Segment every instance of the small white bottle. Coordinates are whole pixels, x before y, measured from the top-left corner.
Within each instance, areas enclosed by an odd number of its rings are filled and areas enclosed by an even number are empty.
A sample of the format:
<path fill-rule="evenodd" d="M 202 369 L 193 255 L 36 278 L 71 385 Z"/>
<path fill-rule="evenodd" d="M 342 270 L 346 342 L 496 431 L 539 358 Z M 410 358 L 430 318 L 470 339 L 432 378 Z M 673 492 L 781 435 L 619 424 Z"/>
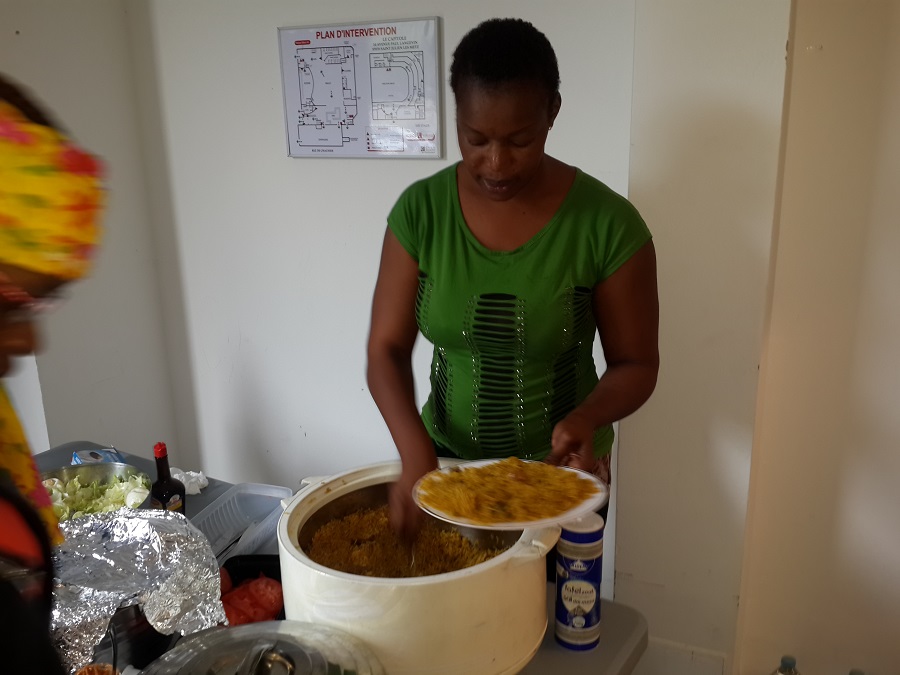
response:
<path fill-rule="evenodd" d="M 800 675 L 800 672 L 796 668 L 796 661 L 795 657 L 789 655 L 785 655 L 781 657 L 780 665 L 771 675 Z"/>

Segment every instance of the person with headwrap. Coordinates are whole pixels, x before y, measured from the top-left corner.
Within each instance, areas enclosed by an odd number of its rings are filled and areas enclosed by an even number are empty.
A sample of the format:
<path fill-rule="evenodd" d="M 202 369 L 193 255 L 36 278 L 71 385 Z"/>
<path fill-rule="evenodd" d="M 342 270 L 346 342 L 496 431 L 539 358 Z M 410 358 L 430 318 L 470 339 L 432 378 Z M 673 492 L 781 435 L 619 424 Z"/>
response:
<path fill-rule="evenodd" d="M 82 149 L 42 112 L 19 88 L 0 75 L 0 378 L 9 371 L 11 357 L 33 354 L 37 345 L 35 322 L 63 286 L 87 274 L 101 231 L 99 220 L 105 201 L 101 161 Z M 52 573 L 51 546 L 63 540 L 48 495 L 43 486 L 24 433 L 5 390 L 0 383 L 0 607 L 0 639 L 5 645 L 4 667 L 11 672 L 57 673 L 62 671 L 49 640 Z"/>

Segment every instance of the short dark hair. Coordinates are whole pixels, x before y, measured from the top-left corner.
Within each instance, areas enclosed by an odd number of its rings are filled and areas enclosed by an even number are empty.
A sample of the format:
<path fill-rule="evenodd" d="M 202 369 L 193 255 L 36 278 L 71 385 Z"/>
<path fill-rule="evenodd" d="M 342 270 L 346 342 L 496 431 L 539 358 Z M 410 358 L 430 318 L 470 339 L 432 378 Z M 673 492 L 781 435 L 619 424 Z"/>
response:
<path fill-rule="evenodd" d="M 558 63 L 554 50 L 547 37 L 529 22 L 516 18 L 493 18 L 483 22 L 466 34 L 456 47 L 450 69 L 450 86 L 458 98 L 462 85 L 474 83 L 491 87 L 523 82 L 534 82 L 545 88 L 550 96 L 558 94 L 560 81 Z"/>

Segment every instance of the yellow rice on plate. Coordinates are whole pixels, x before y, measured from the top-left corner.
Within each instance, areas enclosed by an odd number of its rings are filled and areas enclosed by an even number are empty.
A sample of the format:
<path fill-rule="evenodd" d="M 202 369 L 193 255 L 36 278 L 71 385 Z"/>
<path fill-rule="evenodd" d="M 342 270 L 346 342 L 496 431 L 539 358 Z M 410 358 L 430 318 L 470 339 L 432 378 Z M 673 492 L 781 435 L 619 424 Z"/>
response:
<path fill-rule="evenodd" d="M 428 473 L 419 484 L 418 497 L 420 503 L 427 508 L 451 518 L 478 524 L 516 523 L 544 520 L 564 514 L 598 492 L 598 486 L 589 478 L 580 476 L 579 472 L 540 462 L 522 460 L 513 457 L 469 468 L 463 465 Z"/>

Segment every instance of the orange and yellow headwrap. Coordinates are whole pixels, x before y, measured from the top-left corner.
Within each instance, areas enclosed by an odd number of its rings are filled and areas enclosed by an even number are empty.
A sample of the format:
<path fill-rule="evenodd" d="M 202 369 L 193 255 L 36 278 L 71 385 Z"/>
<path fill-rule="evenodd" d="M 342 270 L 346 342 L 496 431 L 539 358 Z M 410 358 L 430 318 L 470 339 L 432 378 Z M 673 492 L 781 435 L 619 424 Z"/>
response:
<path fill-rule="evenodd" d="M 101 231 L 99 217 L 105 201 L 105 193 L 102 181 L 102 165 L 98 159 L 80 149 L 63 134 L 49 127 L 33 123 L 11 104 L 0 101 L 0 262 L 67 280 L 78 279 L 87 273 Z"/>

